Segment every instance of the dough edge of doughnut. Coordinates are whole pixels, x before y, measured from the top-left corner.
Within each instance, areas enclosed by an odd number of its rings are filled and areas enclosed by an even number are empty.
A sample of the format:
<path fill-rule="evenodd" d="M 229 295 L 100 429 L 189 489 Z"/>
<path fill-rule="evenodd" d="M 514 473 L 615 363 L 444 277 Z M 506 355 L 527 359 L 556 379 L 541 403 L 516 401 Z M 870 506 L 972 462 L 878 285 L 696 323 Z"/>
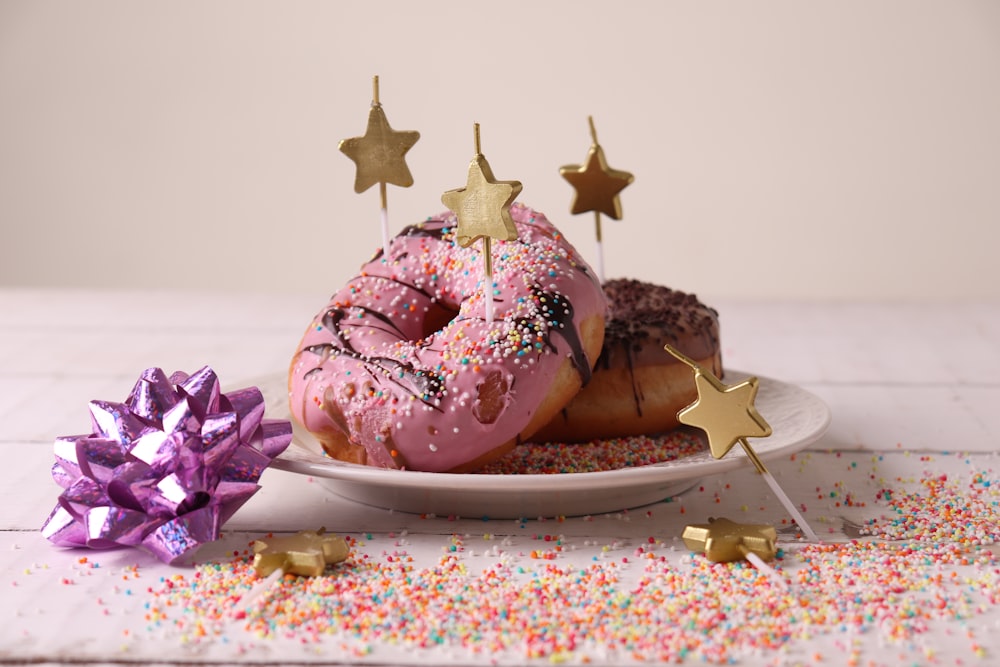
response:
<path fill-rule="evenodd" d="M 633 368 L 598 369 L 593 372 L 595 380 L 586 386 L 543 427 L 534 434 L 537 442 L 564 442 L 569 443 L 662 433 L 678 426 L 677 413 L 697 399 L 697 393 L 693 373 L 690 367 L 667 356 L 667 363 Z M 695 361 L 721 378 L 722 373 L 721 352 L 717 349 L 713 355 Z"/>

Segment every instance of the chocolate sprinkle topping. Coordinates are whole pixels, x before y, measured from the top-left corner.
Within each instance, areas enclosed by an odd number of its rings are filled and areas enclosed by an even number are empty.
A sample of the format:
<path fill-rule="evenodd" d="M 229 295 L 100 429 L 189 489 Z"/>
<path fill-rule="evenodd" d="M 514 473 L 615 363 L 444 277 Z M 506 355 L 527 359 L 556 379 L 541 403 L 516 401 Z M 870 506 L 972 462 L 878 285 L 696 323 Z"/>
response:
<path fill-rule="evenodd" d="M 628 358 L 645 346 L 662 340 L 672 342 L 691 336 L 717 344 L 718 312 L 700 302 L 696 296 L 666 287 L 631 279 L 612 279 L 603 284 L 608 303 L 608 314 L 603 348 L 597 366 L 607 368 L 612 350 L 617 349 L 625 352 Z"/>

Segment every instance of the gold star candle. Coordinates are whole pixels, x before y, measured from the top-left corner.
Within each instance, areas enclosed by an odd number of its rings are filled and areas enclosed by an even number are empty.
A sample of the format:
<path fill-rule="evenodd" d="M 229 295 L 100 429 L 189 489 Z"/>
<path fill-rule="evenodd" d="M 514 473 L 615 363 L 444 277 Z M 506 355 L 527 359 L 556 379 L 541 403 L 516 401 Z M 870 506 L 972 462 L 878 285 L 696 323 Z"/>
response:
<path fill-rule="evenodd" d="M 279 570 L 284 573 L 305 576 L 321 576 L 328 566 L 347 560 L 349 549 L 344 538 L 331 534 L 326 534 L 323 528 L 318 531 L 302 531 L 293 535 L 272 537 L 255 541 L 253 546 L 255 554 L 253 566 L 258 576 L 266 577 Z"/>
<path fill-rule="evenodd" d="M 622 210 L 619 193 L 634 181 L 632 173 L 609 168 L 603 150 L 598 141 L 593 119 L 588 116 L 588 120 L 592 141 L 585 163 L 581 165 L 568 165 L 560 168 L 560 173 L 573 187 L 576 193 L 571 209 L 572 215 L 592 211 L 595 215 L 595 224 L 598 276 L 601 282 L 605 281 L 601 217 L 602 213 L 616 220 L 622 218 Z"/>
<path fill-rule="evenodd" d="M 373 99 L 369 113 L 366 131 L 363 136 L 346 139 L 340 142 L 339 149 L 356 164 L 355 192 L 360 194 L 378 183 L 380 196 L 380 212 L 384 258 L 388 260 L 389 235 L 386 184 L 390 183 L 401 187 L 409 187 L 415 182 L 405 161 L 405 155 L 419 139 L 419 131 L 395 131 L 389 125 L 379 99 L 379 79 L 377 75 L 373 79 Z"/>
<path fill-rule="evenodd" d="M 713 458 L 722 459 L 738 442 L 742 446 L 747 456 L 805 535 L 810 541 L 819 542 L 818 538 L 804 518 L 781 488 L 747 441 L 747 437 L 766 437 L 772 435 L 771 427 L 756 410 L 755 401 L 759 381 L 755 376 L 735 385 L 725 385 L 709 371 L 671 346 L 666 344 L 665 350 L 693 370 L 698 397 L 692 404 L 678 412 L 678 421 L 683 424 L 699 428 L 706 433 Z"/>
<path fill-rule="evenodd" d="M 263 579 L 234 604 L 231 616 L 241 618 L 247 614 L 256 600 L 263 595 L 287 573 L 302 576 L 321 576 L 329 566 L 344 561 L 350 556 L 350 549 L 345 539 L 336 535 L 326 533 L 323 527 L 317 531 L 301 531 L 293 535 L 269 537 L 254 541 L 253 546 L 255 554 L 253 564 L 254 572 Z"/>
<path fill-rule="evenodd" d="M 773 526 L 762 524 L 741 524 L 725 518 L 709 519 L 709 523 L 688 525 L 681 535 L 686 546 L 693 551 L 703 553 L 711 562 L 731 562 L 745 559 L 780 586 L 786 587 L 787 583 L 778 573 L 764 562 L 774 559 L 777 553 L 777 533 Z"/>
<path fill-rule="evenodd" d="M 764 560 L 771 560 L 775 557 L 777 550 L 776 544 L 777 534 L 774 527 L 766 524 L 741 524 L 725 518 L 709 519 L 709 523 L 688 525 L 683 532 L 682 538 L 689 550 L 703 552 L 711 562 L 730 562 L 743 559 L 749 553 L 753 553 Z"/>
<path fill-rule="evenodd" d="M 481 239 L 484 270 L 483 295 L 486 321 L 489 326 L 493 323 L 493 300 L 492 239 L 511 241 L 517 238 L 517 231 L 510 214 L 510 206 L 523 188 L 519 181 L 498 181 L 494 176 L 489 164 L 481 151 L 480 124 L 474 123 L 474 139 L 475 155 L 470 163 L 465 187 L 445 192 L 442 196 L 442 203 L 457 215 L 457 241 L 464 248 Z"/>

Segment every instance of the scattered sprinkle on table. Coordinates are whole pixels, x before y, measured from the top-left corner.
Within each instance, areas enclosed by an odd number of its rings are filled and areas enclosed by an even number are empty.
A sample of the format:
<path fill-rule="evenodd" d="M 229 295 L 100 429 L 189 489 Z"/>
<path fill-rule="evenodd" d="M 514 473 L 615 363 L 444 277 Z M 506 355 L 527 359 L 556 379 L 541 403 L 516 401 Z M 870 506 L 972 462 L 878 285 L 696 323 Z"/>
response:
<path fill-rule="evenodd" d="M 378 656 L 379 646 L 446 650 L 478 660 L 590 663 L 628 661 L 736 664 L 746 656 L 772 655 L 776 665 L 794 644 L 825 635 L 843 649 L 835 664 L 881 664 L 863 660 L 854 638 L 874 635 L 883 646 L 896 647 L 915 664 L 934 664 L 933 651 L 919 641 L 936 623 L 963 622 L 968 655 L 986 659 L 972 623 L 977 615 L 1000 602 L 1000 564 L 989 546 L 997 541 L 999 480 L 977 471 L 963 479 L 928 476 L 878 487 L 864 505 L 883 514 L 863 526 L 872 537 L 838 543 L 784 543 L 773 565 L 790 586 L 781 588 L 743 562 L 712 564 L 704 556 L 678 551 L 676 541 L 652 535 L 637 543 L 580 541 L 547 532 L 506 537 L 496 534 L 442 536 L 437 562 L 417 564 L 398 537 L 362 534 L 352 539 L 352 558 L 317 578 L 287 577 L 233 621 L 232 608 L 256 581 L 247 554 L 236 554 L 227 562 L 207 564 L 151 590 L 147 626 L 151 632 L 168 628 L 184 643 L 289 640 L 355 657 Z M 817 654 L 803 664 L 825 663 L 824 655 Z M 565 521 L 591 521 L 590 516 Z"/>

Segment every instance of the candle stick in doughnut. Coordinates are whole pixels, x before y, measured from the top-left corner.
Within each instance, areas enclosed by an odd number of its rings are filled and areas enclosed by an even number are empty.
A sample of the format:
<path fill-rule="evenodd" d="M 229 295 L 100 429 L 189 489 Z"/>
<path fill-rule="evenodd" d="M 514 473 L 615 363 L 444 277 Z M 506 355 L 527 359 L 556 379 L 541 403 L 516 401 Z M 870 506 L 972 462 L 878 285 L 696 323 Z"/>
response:
<path fill-rule="evenodd" d="M 698 397 L 692 404 L 677 413 L 679 423 L 702 429 L 707 435 L 712 456 L 721 460 L 738 442 L 742 446 L 747 456 L 808 539 L 816 543 L 819 539 L 771 474 L 747 441 L 747 437 L 766 437 L 772 435 L 771 427 L 757 411 L 754 404 L 758 388 L 758 378 L 752 377 L 735 385 L 725 385 L 709 371 L 671 346 L 665 345 L 666 351 L 693 370 Z"/>
<path fill-rule="evenodd" d="M 483 296 L 487 325 L 493 325 L 493 300 L 492 239 L 511 241 L 517 239 L 517 231 L 510 213 L 510 206 L 523 188 L 519 181 L 499 181 L 495 179 L 489 164 L 481 151 L 480 130 L 479 123 L 474 123 L 474 138 L 475 154 L 469 166 L 466 187 L 444 192 L 441 202 L 456 214 L 458 220 L 456 232 L 458 244 L 465 248 L 481 238 L 484 267 Z"/>
<path fill-rule="evenodd" d="M 570 165 L 559 168 L 560 174 L 574 187 L 576 194 L 571 209 L 572 214 L 594 211 L 595 223 L 598 279 L 605 283 L 601 217 L 602 213 L 618 221 L 623 216 L 619 193 L 634 181 L 632 173 L 609 168 L 603 150 L 598 141 L 593 118 L 588 116 L 588 120 L 592 141 L 585 163 L 581 165 Z"/>
<path fill-rule="evenodd" d="M 373 79 L 373 99 L 369 113 L 366 131 L 363 136 L 346 139 L 340 142 L 339 149 L 356 163 L 355 192 L 361 193 L 378 183 L 380 196 L 380 212 L 384 257 L 388 258 L 389 235 L 386 184 L 390 183 L 401 187 L 410 187 L 414 181 L 405 161 L 405 154 L 419 139 L 419 131 L 395 131 L 389 125 L 379 99 L 379 79 L 376 75 Z"/>

